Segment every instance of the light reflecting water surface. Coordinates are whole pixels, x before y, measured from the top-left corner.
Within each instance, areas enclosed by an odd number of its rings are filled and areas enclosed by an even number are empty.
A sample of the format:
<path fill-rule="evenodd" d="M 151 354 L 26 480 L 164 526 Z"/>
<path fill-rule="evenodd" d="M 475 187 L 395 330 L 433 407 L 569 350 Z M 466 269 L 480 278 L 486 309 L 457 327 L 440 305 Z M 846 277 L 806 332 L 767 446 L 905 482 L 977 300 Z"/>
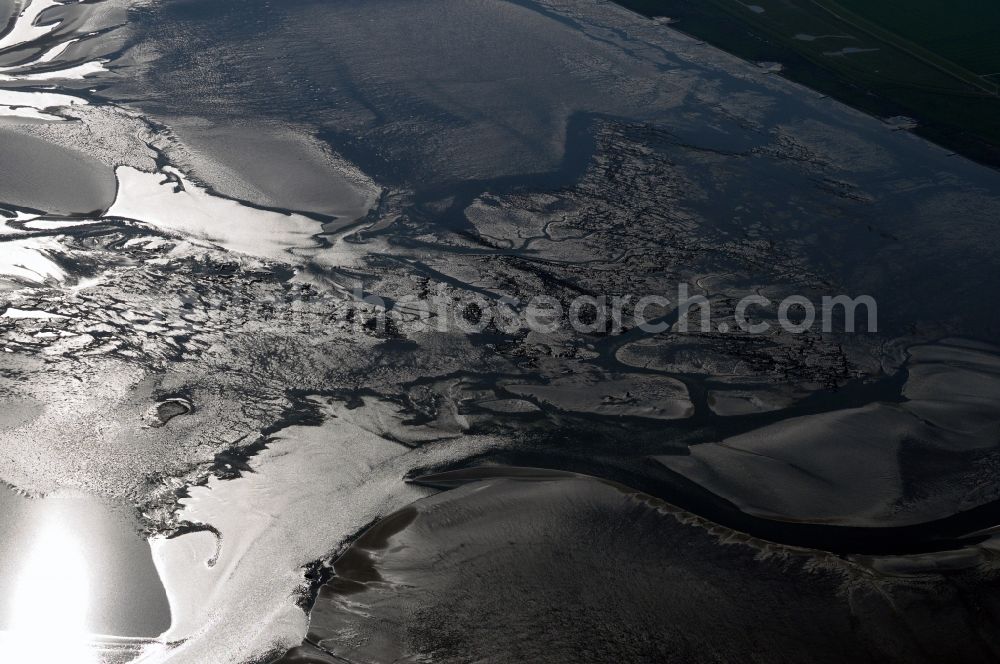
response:
<path fill-rule="evenodd" d="M 63 664 L 98 664 L 111 642 L 124 643 L 159 636 L 169 625 L 169 608 L 146 542 L 138 533 L 134 519 L 124 511 L 113 509 L 91 498 L 75 494 L 59 494 L 39 499 L 26 498 L 7 489 L 0 491 L 0 508 L 7 517 L 0 526 L 0 595 L 6 599 L 0 608 L 0 661 Z"/>

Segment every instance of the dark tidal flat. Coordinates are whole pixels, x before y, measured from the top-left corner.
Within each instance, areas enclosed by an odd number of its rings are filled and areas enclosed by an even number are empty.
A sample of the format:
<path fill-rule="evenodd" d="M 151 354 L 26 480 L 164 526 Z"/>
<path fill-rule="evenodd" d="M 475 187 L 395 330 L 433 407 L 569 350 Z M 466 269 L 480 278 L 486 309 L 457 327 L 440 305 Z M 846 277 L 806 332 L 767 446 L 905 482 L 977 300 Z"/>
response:
<path fill-rule="evenodd" d="M 996 11 L 990 3 L 800 2 L 533 0 L 0 0 L 0 664 L 324 664 L 581 662 L 989 664 L 1000 658 L 1000 285 Z"/>
<path fill-rule="evenodd" d="M 833 557 L 817 562 L 797 554 L 768 556 L 765 542 L 732 541 L 720 548 L 720 539 L 651 497 L 583 476 L 527 479 L 492 477 L 424 500 L 392 516 L 357 540 L 335 564 L 336 577 L 318 592 L 307 645 L 287 656 L 282 662 L 325 662 L 323 650 L 347 661 L 370 662 L 421 660 L 468 662 L 488 653 L 498 661 L 700 661 L 709 650 L 718 661 L 827 662 L 921 661 L 926 657 L 973 659 L 980 655 L 961 625 L 963 610 L 951 605 L 955 591 L 932 582 L 918 590 L 887 586 L 877 589 L 858 576 L 849 582 L 850 565 Z M 901 626 L 883 612 L 890 603 L 905 613 L 920 605 L 935 612 L 934 618 L 919 618 L 920 636 L 896 632 Z M 718 633 L 690 629 L 693 622 L 726 626 Z M 852 584 L 851 595 L 841 594 L 844 582 Z M 981 587 L 975 592 L 990 595 L 996 587 Z M 810 561 L 818 568 L 804 571 Z"/>

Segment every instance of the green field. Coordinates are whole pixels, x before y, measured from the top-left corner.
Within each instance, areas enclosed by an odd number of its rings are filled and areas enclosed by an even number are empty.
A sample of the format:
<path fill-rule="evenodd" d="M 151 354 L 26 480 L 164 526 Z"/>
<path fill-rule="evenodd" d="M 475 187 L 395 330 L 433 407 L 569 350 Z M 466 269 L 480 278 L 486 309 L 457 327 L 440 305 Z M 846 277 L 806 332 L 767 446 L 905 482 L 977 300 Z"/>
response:
<path fill-rule="evenodd" d="M 980 161 L 1000 167 L 1000 0 L 907 0 L 719 0 L 618 0 L 619 4 L 650 16 L 668 16 L 676 20 L 674 27 L 748 60 L 779 62 L 784 65 L 784 75 L 880 117 L 909 116 L 919 121 L 918 133 Z"/>
<path fill-rule="evenodd" d="M 831 17 L 893 48 L 964 82 L 992 94 L 1000 95 L 1000 85 L 989 77 L 998 71 L 995 67 L 998 52 L 995 40 L 989 38 L 999 26 L 1000 11 L 987 7 L 987 3 L 962 0 L 959 5 L 968 5 L 966 9 L 948 7 L 926 0 L 912 3 L 908 11 L 892 11 L 885 5 L 902 4 L 892 2 L 874 3 L 855 0 L 810 0 L 813 4 L 825 10 Z M 994 30 L 985 29 L 983 25 L 989 25 L 993 20 Z"/>
<path fill-rule="evenodd" d="M 845 9 L 973 73 L 983 76 L 1000 74 L 1000 3 L 993 0 L 952 0 L 948 3 L 937 0 L 835 0 Z"/>

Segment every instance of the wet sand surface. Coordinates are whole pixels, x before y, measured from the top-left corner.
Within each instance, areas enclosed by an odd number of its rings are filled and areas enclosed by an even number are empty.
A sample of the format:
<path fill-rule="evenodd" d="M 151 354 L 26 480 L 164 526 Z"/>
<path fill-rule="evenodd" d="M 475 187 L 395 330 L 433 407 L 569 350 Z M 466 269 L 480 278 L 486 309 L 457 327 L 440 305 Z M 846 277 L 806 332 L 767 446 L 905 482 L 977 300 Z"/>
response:
<path fill-rule="evenodd" d="M 81 152 L 50 143 L 18 132 L 16 127 L 0 127 L 0 143 L 4 147 L 0 156 L 0 198 L 5 204 L 44 211 L 58 215 L 85 215 L 103 212 L 115 200 L 116 180 L 112 170 Z"/>
<path fill-rule="evenodd" d="M 0 38 L 2 137 L 0 247 L 0 479 L 33 497 L 6 501 L 5 513 L 29 515 L 63 492 L 82 493 L 136 518 L 83 530 L 106 532 L 150 604 L 99 623 L 114 637 L 146 637 L 106 660 L 183 663 L 309 661 L 441 660 L 571 661 L 575 648 L 599 661 L 625 651 L 629 661 L 736 661 L 755 649 L 764 661 L 996 661 L 996 528 L 1000 517 L 996 281 L 1000 175 L 611 4 L 586 0 L 373 2 L 118 0 L 46 7 L 34 0 Z M 715 326 L 707 333 L 684 333 L 675 304 L 655 310 L 664 331 L 472 328 L 476 302 L 549 295 L 567 305 L 580 295 L 673 295 L 680 281 L 708 300 Z M 772 297 L 870 294 L 880 304 L 878 332 L 737 332 L 732 304 L 750 292 Z M 438 332 L 415 312 L 440 297 L 463 323 Z M 756 314 L 775 324 L 775 306 Z M 103 580 L 101 590 L 132 592 Z"/>
<path fill-rule="evenodd" d="M 180 141 L 190 152 L 190 156 L 185 155 L 193 167 L 218 194 L 266 207 L 290 209 L 338 218 L 342 224 L 350 224 L 365 216 L 377 202 L 379 189 L 370 179 L 332 153 L 325 144 L 309 135 L 284 128 L 264 125 L 236 126 L 184 126 L 183 118 L 170 122 Z"/>

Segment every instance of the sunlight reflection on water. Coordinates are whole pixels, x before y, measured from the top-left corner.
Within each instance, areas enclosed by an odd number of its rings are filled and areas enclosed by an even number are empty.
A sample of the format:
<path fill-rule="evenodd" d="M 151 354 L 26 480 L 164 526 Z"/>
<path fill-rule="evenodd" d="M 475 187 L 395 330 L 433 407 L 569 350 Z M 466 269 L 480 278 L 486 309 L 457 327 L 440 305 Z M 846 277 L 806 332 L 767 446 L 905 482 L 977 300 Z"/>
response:
<path fill-rule="evenodd" d="M 90 569 L 81 543 L 65 510 L 57 509 L 49 514 L 40 528 L 18 574 L 16 589 L 11 600 L 11 628 L 0 643 L 0 662 L 35 662 L 41 664 L 96 664 L 98 660 L 86 628 L 90 606 Z"/>
<path fill-rule="evenodd" d="M 105 661 L 118 663 L 132 660 L 171 624 L 169 606 L 146 540 L 138 533 L 138 524 L 128 510 L 112 507 L 83 494 L 63 493 L 33 500 L 0 487 L 0 664 L 98 664 Z"/>

